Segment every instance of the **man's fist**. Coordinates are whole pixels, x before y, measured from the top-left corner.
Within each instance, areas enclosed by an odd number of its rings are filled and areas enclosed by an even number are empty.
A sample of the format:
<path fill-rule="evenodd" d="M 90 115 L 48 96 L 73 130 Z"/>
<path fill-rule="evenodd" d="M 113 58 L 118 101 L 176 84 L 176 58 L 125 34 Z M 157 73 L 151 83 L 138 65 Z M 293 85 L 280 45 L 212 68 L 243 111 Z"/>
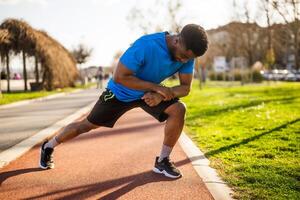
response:
<path fill-rule="evenodd" d="M 163 100 L 166 101 L 168 101 L 174 98 L 175 96 L 173 92 L 172 93 L 172 89 L 164 86 L 157 86 L 157 89 L 156 87 L 155 92 L 163 96 Z"/>
<path fill-rule="evenodd" d="M 146 92 L 142 98 L 145 102 L 148 105 L 152 107 L 157 105 L 163 100 L 163 96 L 157 93 L 153 92 L 147 92 L 147 94 Z"/>

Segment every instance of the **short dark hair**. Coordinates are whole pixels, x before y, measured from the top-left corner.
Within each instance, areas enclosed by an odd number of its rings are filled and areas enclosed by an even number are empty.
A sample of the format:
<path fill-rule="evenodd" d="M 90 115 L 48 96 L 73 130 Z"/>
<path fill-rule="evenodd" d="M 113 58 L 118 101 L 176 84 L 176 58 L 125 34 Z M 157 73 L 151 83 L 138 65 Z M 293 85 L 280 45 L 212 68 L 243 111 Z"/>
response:
<path fill-rule="evenodd" d="M 185 46 L 187 50 L 191 50 L 196 56 L 201 56 L 207 51 L 208 47 L 208 40 L 206 32 L 203 27 L 200 26 L 195 24 L 187 24 L 189 25 L 185 25 L 181 31 L 180 34 L 184 42 Z"/>

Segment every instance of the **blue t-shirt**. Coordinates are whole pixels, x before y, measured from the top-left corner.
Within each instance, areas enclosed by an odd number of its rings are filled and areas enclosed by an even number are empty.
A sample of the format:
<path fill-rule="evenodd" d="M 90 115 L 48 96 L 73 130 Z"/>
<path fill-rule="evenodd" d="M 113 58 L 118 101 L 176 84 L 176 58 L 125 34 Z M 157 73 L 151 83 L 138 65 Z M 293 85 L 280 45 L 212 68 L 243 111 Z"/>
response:
<path fill-rule="evenodd" d="M 190 74 L 193 73 L 194 63 L 194 59 L 189 60 L 187 63 L 183 63 L 172 60 L 167 45 L 166 40 L 166 36 L 167 32 L 160 32 L 162 33 L 157 33 L 143 36 L 137 40 L 127 49 L 125 53 L 121 56 L 120 61 L 123 65 L 133 72 L 136 77 L 142 80 L 147 81 L 158 84 L 167 78 L 171 76 L 177 72 L 182 73 L 186 73 Z M 145 91 L 132 89 L 129 88 L 117 83 L 111 78 L 108 83 L 107 88 L 111 90 L 115 95 L 117 99 L 124 102 L 128 102 L 140 99 L 144 95 Z"/>

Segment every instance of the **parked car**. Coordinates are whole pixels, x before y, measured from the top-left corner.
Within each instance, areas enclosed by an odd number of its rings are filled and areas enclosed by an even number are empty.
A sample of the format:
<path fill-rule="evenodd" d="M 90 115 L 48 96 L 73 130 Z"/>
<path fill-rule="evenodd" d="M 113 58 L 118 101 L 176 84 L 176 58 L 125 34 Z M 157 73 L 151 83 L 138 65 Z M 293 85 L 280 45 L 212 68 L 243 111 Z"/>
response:
<path fill-rule="evenodd" d="M 273 74 L 270 72 L 266 71 L 262 71 L 260 72 L 265 80 L 273 80 Z"/>
<path fill-rule="evenodd" d="M 280 81 L 278 80 L 282 81 L 286 79 L 285 78 L 289 72 L 289 71 L 285 69 L 286 70 L 282 70 L 274 69 L 276 70 L 272 70 L 273 78 L 273 80 Z"/>
<path fill-rule="evenodd" d="M 300 71 L 294 70 L 288 71 L 290 70 L 282 69 L 284 70 L 273 69 L 275 70 L 267 71 L 262 71 L 260 72 L 264 78 L 265 80 L 282 81 L 300 81 Z"/>

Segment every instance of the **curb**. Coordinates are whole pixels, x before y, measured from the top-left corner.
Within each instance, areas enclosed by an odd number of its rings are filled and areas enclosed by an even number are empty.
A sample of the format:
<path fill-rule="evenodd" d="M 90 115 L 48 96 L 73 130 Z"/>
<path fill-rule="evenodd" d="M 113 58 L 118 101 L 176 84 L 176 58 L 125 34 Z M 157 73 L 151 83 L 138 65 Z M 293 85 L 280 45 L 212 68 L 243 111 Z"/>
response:
<path fill-rule="evenodd" d="M 0 168 L 4 167 L 12 161 L 16 159 L 28 151 L 36 145 L 48 137 L 53 135 L 63 127 L 70 123 L 74 121 L 83 115 L 89 112 L 96 102 L 97 101 L 93 101 L 93 102 L 61 120 L 52 125 L 51 126 L 40 131 L 34 135 L 28 138 L 8 149 L 0 153 Z"/>
<path fill-rule="evenodd" d="M 214 169 L 209 166 L 210 162 L 204 155 L 200 150 L 184 132 L 183 131 L 179 139 L 179 142 L 183 150 L 191 161 L 192 165 L 202 180 L 205 184 L 209 191 L 211 193 L 215 200 L 233 200 L 232 196 L 233 192 L 227 185 L 218 175 L 215 169 Z"/>
<path fill-rule="evenodd" d="M 1 109 L 16 107 L 23 105 L 24 105 L 34 102 L 43 101 L 43 100 L 56 98 L 62 96 L 64 96 L 68 94 L 79 92 L 83 90 L 84 89 L 76 89 L 70 92 L 64 92 L 56 94 L 46 96 L 38 98 L 31 99 L 27 100 L 22 100 L 17 102 L 11 103 L 5 105 L 1 105 L 0 108 Z"/>

